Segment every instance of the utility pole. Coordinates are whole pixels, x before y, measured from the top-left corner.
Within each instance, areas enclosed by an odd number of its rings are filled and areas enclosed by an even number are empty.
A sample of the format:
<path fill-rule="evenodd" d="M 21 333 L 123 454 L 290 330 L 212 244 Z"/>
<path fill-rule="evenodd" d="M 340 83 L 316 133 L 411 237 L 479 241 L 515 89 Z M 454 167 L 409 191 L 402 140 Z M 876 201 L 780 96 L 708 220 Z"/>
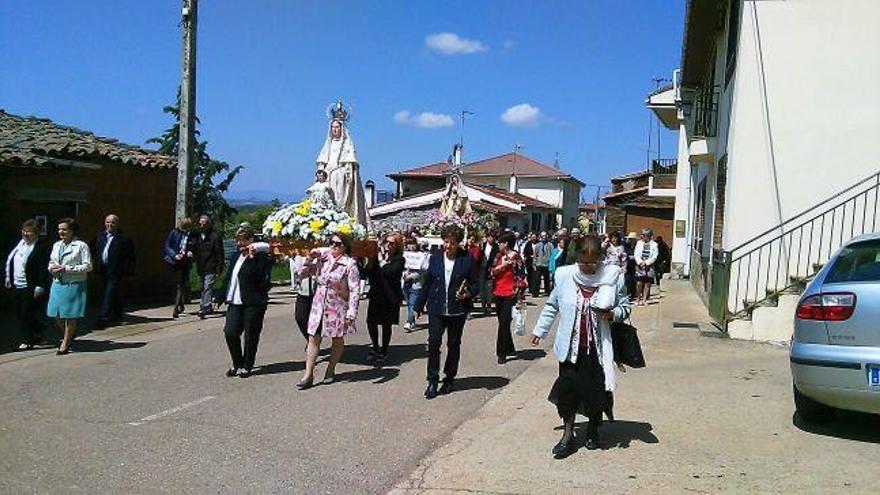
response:
<path fill-rule="evenodd" d="M 196 44 L 197 22 L 197 6 L 198 0 L 182 0 L 182 19 L 181 23 L 183 30 L 182 57 L 182 77 L 180 89 L 179 116 L 179 144 L 177 190 L 175 214 L 177 220 L 186 216 L 190 213 L 191 203 L 192 169 L 196 108 Z"/>

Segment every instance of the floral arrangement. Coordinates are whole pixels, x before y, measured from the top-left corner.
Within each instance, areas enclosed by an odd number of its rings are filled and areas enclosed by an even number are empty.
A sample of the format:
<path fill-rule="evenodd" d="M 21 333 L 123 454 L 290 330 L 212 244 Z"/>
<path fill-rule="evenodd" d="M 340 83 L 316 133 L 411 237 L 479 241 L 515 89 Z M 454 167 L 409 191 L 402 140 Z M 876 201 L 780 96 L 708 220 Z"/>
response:
<path fill-rule="evenodd" d="M 357 223 L 347 212 L 341 210 L 337 205 L 316 203 L 309 199 L 297 203 L 286 204 L 268 216 L 262 227 L 263 233 L 268 236 L 277 237 L 286 237 L 304 241 L 313 241 L 325 243 L 335 234 L 341 234 L 349 236 L 356 240 L 364 240 L 367 236 L 366 228 L 362 225 Z"/>
<path fill-rule="evenodd" d="M 439 235 L 445 226 L 452 224 L 456 225 L 472 233 L 482 234 L 498 225 L 494 217 L 491 213 L 479 210 L 476 210 L 459 215 L 454 213 L 444 213 L 438 209 L 434 209 L 427 212 L 425 216 L 424 233 L 435 235 Z"/>

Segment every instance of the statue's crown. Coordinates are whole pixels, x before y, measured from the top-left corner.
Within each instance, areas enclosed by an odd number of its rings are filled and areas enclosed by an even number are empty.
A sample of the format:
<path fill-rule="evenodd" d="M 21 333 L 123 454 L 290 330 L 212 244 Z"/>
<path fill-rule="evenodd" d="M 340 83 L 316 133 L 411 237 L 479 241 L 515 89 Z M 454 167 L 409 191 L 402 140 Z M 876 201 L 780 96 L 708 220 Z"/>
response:
<path fill-rule="evenodd" d="M 345 108 L 343 103 L 341 100 L 337 100 L 331 107 L 330 112 L 329 112 L 332 119 L 336 120 L 345 121 L 349 120 L 349 112 Z"/>

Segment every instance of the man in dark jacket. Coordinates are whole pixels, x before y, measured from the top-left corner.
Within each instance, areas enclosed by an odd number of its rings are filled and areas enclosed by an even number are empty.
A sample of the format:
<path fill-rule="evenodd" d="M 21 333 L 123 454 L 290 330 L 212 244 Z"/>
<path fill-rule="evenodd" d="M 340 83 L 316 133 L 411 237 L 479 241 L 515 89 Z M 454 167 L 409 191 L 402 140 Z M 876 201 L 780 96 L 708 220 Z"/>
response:
<path fill-rule="evenodd" d="M 425 391 L 425 398 L 432 399 L 439 394 L 451 393 L 458 369 L 463 328 L 468 314 L 472 308 L 472 302 L 478 291 L 477 278 L 477 266 L 468 252 L 460 246 L 465 232 L 459 227 L 452 225 L 445 227 L 441 236 L 444 242 L 443 249 L 430 256 L 424 283 L 415 306 L 420 314 L 426 307 L 429 320 L 429 326 L 427 376 L 428 385 Z M 443 335 L 447 330 L 447 356 L 444 368 L 443 386 L 438 390 L 440 357 L 440 351 Z"/>
<path fill-rule="evenodd" d="M 499 248 L 496 241 L 496 234 L 493 230 L 486 233 L 485 241 L 481 245 L 482 253 L 481 262 L 479 268 L 479 276 L 480 300 L 483 312 L 486 316 L 490 313 L 492 302 L 492 289 L 493 281 L 489 272 L 493 266 L 498 253 Z"/>
<path fill-rule="evenodd" d="M 215 281 L 217 276 L 223 273 L 224 267 L 224 252 L 222 236 L 214 229 L 209 215 L 204 214 L 199 217 L 198 225 L 199 231 L 197 236 L 195 258 L 197 271 L 202 287 L 202 292 L 198 316 L 203 319 L 213 311 L 212 305 Z"/>
<path fill-rule="evenodd" d="M 37 223 L 33 220 L 27 220 L 21 226 L 21 239 L 10 252 L 5 261 L 3 275 L 6 289 L 14 292 L 17 315 L 20 321 L 23 342 L 18 348 L 22 350 L 30 349 L 42 339 L 42 326 L 38 315 L 43 312 L 49 289 L 49 273 L 47 269 L 50 249 L 47 242 L 39 238 Z"/>
<path fill-rule="evenodd" d="M 268 301 L 268 292 L 271 284 L 270 279 L 273 262 L 268 253 L 270 246 L 266 243 L 254 243 L 254 230 L 249 227 L 240 227 L 236 234 L 237 252 L 231 253 L 222 291 L 218 294 L 217 307 L 225 303 L 228 305 L 224 330 L 225 337 L 232 361 L 232 367 L 226 372 L 226 376 L 231 377 L 237 375 L 244 377 L 249 376 L 253 367 Z M 244 350 L 242 354 L 241 334 L 244 334 Z"/>
<path fill-rule="evenodd" d="M 105 229 L 92 241 L 92 257 L 98 273 L 103 283 L 103 295 L 100 314 L 97 327 L 102 328 L 120 321 L 123 314 L 122 291 L 123 278 L 133 274 L 135 270 L 135 253 L 132 240 L 120 228 L 120 218 L 114 214 L 108 214 L 105 219 Z"/>

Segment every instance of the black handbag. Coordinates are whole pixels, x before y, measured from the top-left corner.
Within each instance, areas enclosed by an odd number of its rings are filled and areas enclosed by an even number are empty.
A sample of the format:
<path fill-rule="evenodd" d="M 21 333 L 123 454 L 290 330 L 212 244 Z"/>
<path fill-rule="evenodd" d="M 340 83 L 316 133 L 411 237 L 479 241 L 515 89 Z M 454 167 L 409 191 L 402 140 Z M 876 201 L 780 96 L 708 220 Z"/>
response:
<path fill-rule="evenodd" d="M 611 325 L 611 335 L 615 362 L 621 364 L 634 368 L 642 368 L 646 366 L 644 357 L 637 334 L 637 330 L 633 325 L 623 322 L 613 322 Z"/>

